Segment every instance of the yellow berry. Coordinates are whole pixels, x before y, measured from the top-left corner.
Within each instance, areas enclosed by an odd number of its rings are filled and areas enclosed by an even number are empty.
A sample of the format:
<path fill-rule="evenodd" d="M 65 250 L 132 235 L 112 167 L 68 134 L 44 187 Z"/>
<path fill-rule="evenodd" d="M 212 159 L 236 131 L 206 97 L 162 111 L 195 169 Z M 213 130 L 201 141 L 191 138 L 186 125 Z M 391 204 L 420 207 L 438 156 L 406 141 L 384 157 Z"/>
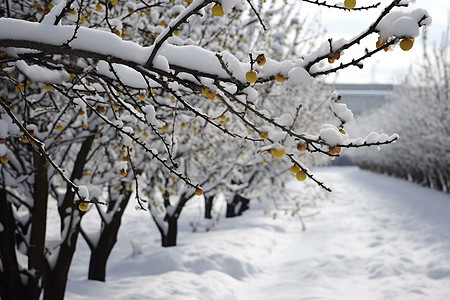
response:
<path fill-rule="evenodd" d="M 267 139 L 268 137 L 268 132 L 259 132 L 259 137 L 262 139 Z"/>
<path fill-rule="evenodd" d="M 259 54 L 255 60 L 259 66 L 263 66 L 266 62 L 266 58 L 265 58 L 264 54 Z"/>
<path fill-rule="evenodd" d="M 49 91 L 53 89 L 53 86 L 51 85 L 44 85 L 44 89 L 47 91 Z"/>
<path fill-rule="evenodd" d="M 206 97 L 210 100 L 214 100 L 216 96 L 216 93 L 208 89 L 207 94 L 206 92 Z"/>
<path fill-rule="evenodd" d="M 307 144 L 298 144 L 297 146 L 297 150 L 301 152 L 305 150 L 307 148 Z"/>
<path fill-rule="evenodd" d="M 80 110 L 79 113 L 80 117 L 81 116 L 85 115 L 85 111 L 84 110 Z"/>
<path fill-rule="evenodd" d="M 79 210 L 82 211 L 87 211 L 88 207 L 89 207 L 88 203 L 84 202 L 80 202 L 78 206 Z"/>
<path fill-rule="evenodd" d="M 248 83 L 252 83 L 256 82 L 257 78 L 257 75 L 255 71 L 251 70 L 246 73 L 246 79 Z"/>
<path fill-rule="evenodd" d="M 284 82 L 287 78 L 282 75 L 278 73 L 275 75 L 275 80 L 279 82 Z"/>
<path fill-rule="evenodd" d="M 279 149 L 273 148 L 270 151 L 270 152 L 274 158 L 278 159 L 284 156 L 285 154 L 285 149 L 283 148 Z"/>
<path fill-rule="evenodd" d="M 9 161 L 9 158 L 5 155 L 0 158 L 1 163 L 5 164 L 6 163 Z"/>
<path fill-rule="evenodd" d="M 82 128 L 86 130 L 87 128 L 88 130 L 88 124 L 84 124 L 83 123 Z"/>
<path fill-rule="evenodd" d="M 120 176 L 125 177 L 127 175 L 127 171 L 126 171 L 122 169 L 121 171 L 120 169 Z"/>
<path fill-rule="evenodd" d="M 406 38 L 407 39 L 403 39 L 400 43 L 400 48 L 404 51 L 408 51 L 412 48 L 414 43 L 414 39 Z"/>
<path fill-rule="evenodd" d="M 338 131 L 342 134 L 346 134 L 345 130 L 343 129 L 342 129 Z"/>
<path fill-rule="evenodd" d="M 58 124 L 56 128 L 58 131 L 62 131 L 64 127 L 60 124 Z"/>
<path fill-rule="evenodd" d="M 97 4 L 96 6 L 96 10 L 99 11 L 101 11 L 103 8 L 101 4 Z"/>
<path fill-rule="evenodd" d="M 167 132 L 169 129 L 169 125 L 165 124 L 167 125 L 162 126 L 161 130 L 163 131 L 161 132 Z"/>
<path fill-rule="evenodd" d="M 203 189 L 201 187 L 197 187 L 195 191 L 195 195 L 200 196 L 203 194 Z"/>
<path fill-rule="evenodd" d="M 217 17 L 222 16 L 224 14 L 223 7 L 219 4 L 215 4 L 212 8 L 211 10 L 213 15 Z"/>
<path fill-rule="evenodd" d="M 356 0 L 345 0 L 344 3 L 345 8 L 349 9 L 353 9 L 356 5 Z"/>
<path fill-rule="evenodd" d="M 298 171 L 296 174 L 296 179 L 299 181 L 303 181 L 305 180 L 307 176 L 306 173 L 305 173 L 302 171 Z"/>
<path fill-rule="evenodd" d="M 176 36 L 179 36 L 180 35 L 180 31 L 178 30 L 177 30 L 172 33 Z"/>
<path fill-rule="evenodd" d="M 144 101 L 147 97 L 145 94 L 139 94 L 139 100 Z"/>
<path fill-rule="evenodd" d="M 118 4 L 118 0 L 110 0 L 110 3 L 113 5 L 117 5 Z"/>
<path fill-rule="evenodd" d="M 290 169 L 290 170 L 293 174 L 297 174 L 300 170 L 300 167 L 297 165 L 293 165 Z"/>
<path fill-rule="evenodd" d="M 339 154 L 341 151 L 341 147 L 335 147 L 329 150 L 329 152 L 330 154 L 335 155 Z"/>

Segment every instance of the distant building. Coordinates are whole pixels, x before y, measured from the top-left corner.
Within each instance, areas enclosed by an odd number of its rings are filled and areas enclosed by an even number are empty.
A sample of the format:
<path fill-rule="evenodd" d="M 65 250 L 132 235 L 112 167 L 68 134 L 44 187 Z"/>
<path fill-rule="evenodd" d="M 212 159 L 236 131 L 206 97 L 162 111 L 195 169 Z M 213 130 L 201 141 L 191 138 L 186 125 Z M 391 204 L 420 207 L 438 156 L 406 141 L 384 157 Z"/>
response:
<path fill-rule="evenodd" d="M 388 84 L 336 84 L 335 87 L 336 91 L 342 96 L 342 102 L 347 104 L 348 108 L 351 109 L 354 115 L 358 115 L 365 111 L 378 108 L 390 100 L 392 95 L 393 87 L 395 86 Z"/>

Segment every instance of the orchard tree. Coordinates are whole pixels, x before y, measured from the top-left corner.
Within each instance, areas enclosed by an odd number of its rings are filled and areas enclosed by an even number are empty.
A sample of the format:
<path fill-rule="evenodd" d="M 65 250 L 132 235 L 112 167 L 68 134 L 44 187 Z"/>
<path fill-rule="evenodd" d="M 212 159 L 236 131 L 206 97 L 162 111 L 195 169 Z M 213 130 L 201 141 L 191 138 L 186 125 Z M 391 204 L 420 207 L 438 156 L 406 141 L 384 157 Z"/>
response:
<path fill-rule="evenodd" d="M 440 44 L 430 49 L 425 38 L 424 41 L 425 51 L 422 61 L 412 66 L 408 76 L 404 78 L 403 82 L 394 88 L 391 101 L 378 110 L 371 112 L 356 119 L 357 127 L 351 132 L 358 134 L 372 130 L 382 130 L 388 132 L 398 132 L 401 138 L 397 143 L 380 151 L 353 151 L 349 153 L 351 159 L 364 168 L 406 179 L 420 184 L 447 192 L 450 191 L 449 151 L 450 145 L 450 119 L 449 115 L 450 103 L 450 74 L 449 29 L 443 35 Z"/>
<path fill-rule="evenodd" d="M 133 194 L 138 208 L 149 209 L 167 246 L 176 245 L 177 220 L 186 202 L 195 195 L 220 193 L 250 197 L 273 182 L 274 195 L 291 168 L 299 182 L 307 179 L 326 190 L 331 190 L 308 169 L 305 151 L 327 158 L 338 156 L 341 149 L 392 143 L 398 136 L 380 135 L 376 137 L 351 139 L 345 134 L 344 125 L 353 117 L 336 93 L 331 93 L 314 103 L 315 93 L 301 97 L 287 95 L 291 89 L 299 89 L 292 95 L 300 95 L 303 88 L 313 84 L 315 78 L 352 66 L 362 68 L 364 60 L 399 43 L 402 49 L 409 50 L 419 33 L 419 27 L 431 24 L 431 19 L 424 9 L 404 11 L 411 1 L 394 0 L 382 10 L 371 26 L 350 40 L 325 40 L 316 47 L 297 48 L 303 43 L 298 18 L 291 19 L 283 4 L 256 4 L 236 0 L 152 1 L 137 2 L 56 0 L 52 1 L 5 1 L 1 9 L 0 28 L 1 97 L 0 102 L 0 155 L 1 159 L 0 200 L 3 208 L 0 213 L 1 295 L 8 299 L 38 299 L 42 289 L 44 299 L 63 299 L 70 266 L 79 234 L 85 238 L 92 252 L 90 278 L 103 281 L 107 258 L 114 245 L 124 208 Z M 60 218 L 60 240 L 46 240 L 46 214 L 48 206 L 56 204 Z M 314 5 L 349 11 L 375 9 L 381 5 L 356 6 L 356 1 L 345 1 L 344 5 L 315 1 L 304 1 Z M 82 219 L 87 211 L 96 211 L 101 219 L 100 236 L 82 228 Z M 374 46 L 353 57 L 344 54 L 344 50 L 357 47 L 361 41 L 372 39 Z M 271 35 L 270 26 L 278 22 L 281 31 Z M 329 114 L 322 113 L 322 105 L 328 110 Z"/>

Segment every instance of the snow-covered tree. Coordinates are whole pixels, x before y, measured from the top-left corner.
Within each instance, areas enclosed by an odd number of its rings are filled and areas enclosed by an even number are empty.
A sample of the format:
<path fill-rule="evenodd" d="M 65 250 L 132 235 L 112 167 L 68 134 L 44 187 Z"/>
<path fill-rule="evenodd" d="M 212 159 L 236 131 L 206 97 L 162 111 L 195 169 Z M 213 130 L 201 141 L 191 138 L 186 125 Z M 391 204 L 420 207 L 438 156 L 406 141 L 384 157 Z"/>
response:
<path fill-rule="evenodd" d="M 449 115 L 450 103 L 450 64 L 449 41 L 449 30 L 443 34 L 441 43 L 432 48 L 425 47 L 423 59 L 412 66 L 409 74 L 402 83 L 394 88 L 391 101 L 382 107 L 356 119 L 355 127 L 352 133 L 359 134 L 373 130 L 381 130 L 385 132 L 397 132 L 401 138 L 394 144 L 389 147 L 384 147 L 379 151 L 370 151 L 366 149 L 362 151 L 353 151 L 349 153 L 351 158 L 359 165 L 365 168 L 403 178 L 416 182 L 425 186 L 436 188 L 446 192 L 450 192 L 450 168 L 449 164 L 450 152 L 450 119 Z M 424 46 L 428 45 L 425 39 Z"/>
<path fill-rule="evenodd" d="M 370 27 L 350 40 L 327 39 L 313 48 L 302 34 L 302 21 L 291 17 L 297 5 L 253 3 L 234 0 L 154 1 L 86 1 L 64 0 L 44 1 L 3 1 L 0 20 L 1 106 L 0 116 L 1 200 L 2 208 L 0 217 L 1 297 L 38 299 L 43 288 L 45 299 L 63 299 L 69 269 L 79 234 L 83 235 L 92 251 L 90 278 L 103 280 L 107 258 L 115 242 L 123 211 L 130 198 L 135 194 L 137 208 L 149 209 L 169 247 L 176 242 L 176 223 L 185 203 L 194 195 L 221 193 L 251 197 L 266 191 L 276 194 L 292 166 L 298 180 L 309 179 L 324 189 L 329 190 L 307 167 L 311 161 L 303 153 L 315 153 L 323 157 L 339 156 L 340 149 L 392 143 L 396 135 L 351 139 L 343 131 L 344 124 L 351 120 L 351 113 L 335 93 L 320 94 L 312 87 L 315 78 L 352 66 L 362 67 L 363 60 L 398 43 L 405 50 L 411 48 L 421 26 L 430 25 L 431 19 L 424 9 L 401 10 L 412 1 L 395 0 L 385 7 Z M 56 205 L 60 220 L 60 237 L 53 241 L 46 238 L 46 211 L 51 205 Z M 102 224 L 98 234 L 81 228 L 85 211 L 97 211 Z M 302 1 L 335 9 L 354 11 L 377 8 L 379 4 L 355 8 L 355 1 L 345 1 L 344 5 L 315 1 Z M 372 47 L 351 58 L 343 51 L 358 46 L 362 40 L 372 39 L 377 34 Z M 175 229 L 175 239 L 168 233 Z M 97 274 L 95 268 L 104 269 Z"/>

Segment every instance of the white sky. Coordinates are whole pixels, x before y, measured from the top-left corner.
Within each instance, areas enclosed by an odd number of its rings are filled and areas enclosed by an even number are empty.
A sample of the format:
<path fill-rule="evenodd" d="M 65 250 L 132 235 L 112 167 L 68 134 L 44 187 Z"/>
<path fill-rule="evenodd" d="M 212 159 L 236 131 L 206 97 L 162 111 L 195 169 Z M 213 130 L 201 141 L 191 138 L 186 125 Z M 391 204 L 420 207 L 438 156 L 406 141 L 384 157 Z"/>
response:
<path fill-rule="evenodd" d="M 414 47 L 410 51 L 404 52 L 397 46 L 394 51 L 382 52 L 365 61 L 363 70 L 353 67 L 343 70 L 335 77 L 330 77 L 327 81 L 335 81 L 341 83 L 396 83 L 402 80 L 412 62 L 421 60 L 422 46 L 422 38 L 416 39 Z M 322 23 L 329 32 L 322 38 L 326 39 L 331 37 L 336 39 L 341 38 L 349 39 L 365 30 L 380 14 L 381 9 L 371 10 L 367 12 L 359 12 L 355 11 L 351 12 L 321 7 L 320 10 Z M 423 8 L 427 9 L 433 19 L 433 23 L 429 30 L 429 40 L 439 42 L 442 32 L 447 28 L 447 15 L 450 11 L 450 0 L 416 0 L 416 3 L 407 8 L 402 9 L 411 10 L 417 8 Z M 315 5 L 304 3 L 302 8 L 307 12 L 311 9 L 311 13 L 317 13 L 318 9 Z M 370 5 L 379 2 L 379 0 L 357 0 L 357 5 Z M 372 48 L 379 37 L 375 34 L 370 36 L 371 42 L 366 46 Z M 382 6 L 392 2 L 389 0 L 381 0 Z M 348 53 L 340 59 L 344 59 L 349 56 Z"/>

